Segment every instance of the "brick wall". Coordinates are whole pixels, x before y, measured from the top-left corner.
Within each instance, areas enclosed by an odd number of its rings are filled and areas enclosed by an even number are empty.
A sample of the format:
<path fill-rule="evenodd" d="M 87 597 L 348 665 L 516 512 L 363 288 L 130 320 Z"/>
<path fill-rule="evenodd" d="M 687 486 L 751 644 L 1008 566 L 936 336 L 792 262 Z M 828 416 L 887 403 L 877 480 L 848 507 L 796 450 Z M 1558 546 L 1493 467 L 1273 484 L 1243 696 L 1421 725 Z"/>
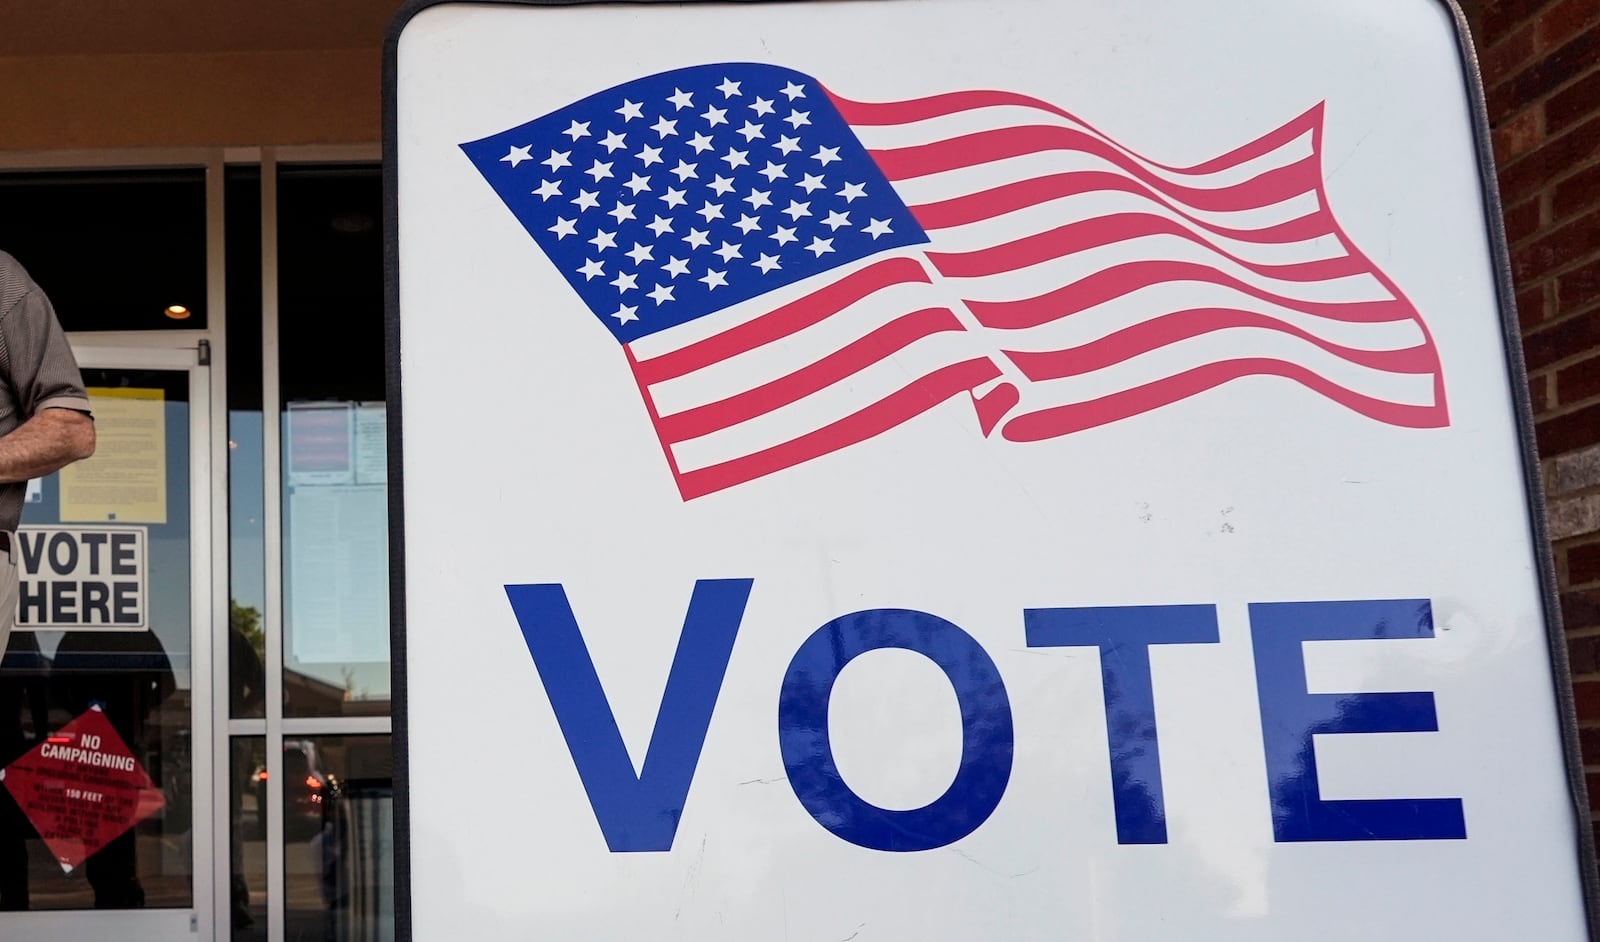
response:
<path fill-rule="evenodd" d="M 1468 6 L 1481 61 L 1515 283 L 1562 602 L 1592 807 L 1600 807 L 1600 0 L 1483 0 Z"/>

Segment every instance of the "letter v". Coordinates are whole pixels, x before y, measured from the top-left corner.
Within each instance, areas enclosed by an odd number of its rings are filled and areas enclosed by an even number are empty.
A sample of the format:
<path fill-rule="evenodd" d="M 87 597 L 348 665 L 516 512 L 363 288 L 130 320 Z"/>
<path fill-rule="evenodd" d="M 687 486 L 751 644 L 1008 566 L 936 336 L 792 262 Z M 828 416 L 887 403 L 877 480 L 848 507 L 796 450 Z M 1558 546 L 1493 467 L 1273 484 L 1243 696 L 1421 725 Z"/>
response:
<path fill-rule="evenodd" d="M 670 851 L 753 582 L 749 579 L 697 580 L 642 768 L 637 775 L 562 585 L 505 585 L 508 597 L 608 847 L 613 852 Z"/>

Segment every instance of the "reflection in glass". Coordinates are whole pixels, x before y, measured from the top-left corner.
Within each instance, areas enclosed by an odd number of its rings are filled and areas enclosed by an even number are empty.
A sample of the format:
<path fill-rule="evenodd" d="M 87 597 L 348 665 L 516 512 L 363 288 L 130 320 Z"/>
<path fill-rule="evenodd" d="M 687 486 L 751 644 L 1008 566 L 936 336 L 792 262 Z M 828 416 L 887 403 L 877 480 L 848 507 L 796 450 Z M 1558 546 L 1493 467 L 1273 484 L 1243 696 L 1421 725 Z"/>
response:
<path fill-rule="evenodd" d="M 230 917 L 233 942 L 256 942 L 267 939 L 267 907 L 266 818 L 263 786 L 266 780 L 264 737 L 234 737 L 231 742 L 229 767 Z"/>
<path fill-rule="evenodd" d="M 303 942 L 383 942 L 394 938 L 392 760 L 390 736 L 287 738 L 284 743 L 284 785 L 286 938 Z"/>

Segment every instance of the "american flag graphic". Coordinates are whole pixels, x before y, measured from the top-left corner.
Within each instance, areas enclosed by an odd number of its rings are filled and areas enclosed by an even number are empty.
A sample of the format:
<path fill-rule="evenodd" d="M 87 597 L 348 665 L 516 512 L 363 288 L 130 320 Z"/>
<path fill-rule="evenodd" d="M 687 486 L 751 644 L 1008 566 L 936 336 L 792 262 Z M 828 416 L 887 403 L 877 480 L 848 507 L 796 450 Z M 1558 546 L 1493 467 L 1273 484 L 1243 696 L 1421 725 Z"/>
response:
<path fill-rule="evenodd" d="M 1379 422 L 1418 429 L 1449 424 L 1437 351 L 1416 308 L 1343 233 L 1329 209 L 1321 170 L 1322 106 L 1220 157 L 1187 168 L 1156 164 L 1050 103 L 1007 91 L 968 91 L 883 103 L 849 101 L 796 70 L 732 62 L 682 69 L 632 81 L 462 148 L 582 301 L 621 345 L 683 498 L 689 500 L 790 468 L 881 434 L 958 396 L 970 398 L 982 433 L 1018 443 L 1048 439 L 1118 421 L 1250 376 L 1279 377 Z"/>

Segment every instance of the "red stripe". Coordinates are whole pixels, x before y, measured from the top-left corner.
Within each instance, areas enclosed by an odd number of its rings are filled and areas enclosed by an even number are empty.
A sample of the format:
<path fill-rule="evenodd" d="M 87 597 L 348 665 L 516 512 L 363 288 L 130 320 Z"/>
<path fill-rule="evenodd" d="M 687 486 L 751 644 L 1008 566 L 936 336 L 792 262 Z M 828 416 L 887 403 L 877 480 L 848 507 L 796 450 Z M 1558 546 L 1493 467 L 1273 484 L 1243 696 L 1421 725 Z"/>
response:
<path fill-rule="evenodd" d="M 1074 433 L 1137 415 L 1198 394 L 1241 377 L 1256 375 L 1275 375 L 1290 379 L 1360 414 L 1392 425 L 1414 428 L 1438 428 L 1449 424 L 1443 404 L 1418 406 L 1377 399 L 1346 389 L 1300 365 L 1267 358 L 1247 358 L 1207 364 L 1183 373 L 1091 401 L 1058 406 L 1031 412 L 1009 420 L 1002 428 L 1002 436 L 1009 441 L 1032 442 Z"/>
<path fill-rule="evenodd" d="M 948 277 L 971 278 L 995 275 L 1128 240 L 1157 235 L 1177 236 L 1216 253 L 1257 274 L 1283 280 L 1313 282 L 1359 274 L 1364 271 L 1360 261 L 1349 256 L 1298 263 L 1271 265 L 1247 260 L 1223 249 L 1178 222 L 1159 215 L 1140 213 L 1122 213 L 1087 219 L 996 246 L 964 253 L 927 253 L 934 267 Z"/>
<path fill-rule="evenodd" d="M 849 377 L 926 337 L 943 332 L 960 332 L 965 329 L 951 310 L 934 308 L 919 311 L 899 317 L 819 360 L 777 379 L 733 396 L 660 419 L 656 426 L 662 439 L 670 444 L 702 436 L 787 406 Z"/>
<path fill-rule="evenodd" d="M 1087 374 L 1128 360 L 1153 350 L 1219 330 L 1244 327 L 1266 329 L 1295 336 L 1345 360 L 1365 367 L 1397 373 L 1430 374 L 1438 367 L 1432 349 L 1425 344 L 1398 350 L 1370 351 L 1338 345 L 1297 326 L 1258 313 L 1222 308 L 1207 308 L 1175 312 L 1138 323 L 1091 342 L 1067 349 L 1042 352 L 1002 351 L 1033 382 Z"/>
<path fill-rule="evenodd" d="M 836 314 L 879 290 L 902 283 L 931 283 L 931 278 L 920 261 L 912 258 L 897 257 L 880 261 L 832 283 L 821 289 L 744 323 L 671 352 L 640 361 L 635 368 L 636 376 L 647 385 L 690 373 L 709 365 L 786 337 Z"/>
<path fill-rule="evenodd" d="M 1220 236 L 1265 244 L 1303 241 L 1329 234 L 1333 226 L 1321 208 L 1295 220 L 1260 229 L 1238 229 L 1219 226 L 1194 216 L 1141 182 L 1107 171 L 1074 171 L 1019 181 L 955 198 L 910 207 L 917 220 L 925 230 L 945 229 L 981 221 L 1062 198 L 1092 192 L 1119 191 L 1145 197 L 1177 213 L 1196 225 Z"/>
<path fill-rule="evenodd" d="M 679 475 L 678 482 L 680 493 L 688 500 L 749 481 L 833 452 L 881 434 L 947 401 L 950 397 L 970 390 L 999 376 L 1001 371 L 987 357 L 950 365 L 912 382 L 905 387 L 847 417 L 808 434 L 750 455 Z"/>
<path fill-rule="evenodd" d="M 1167 181 L 1109 145 L 1081 131 L 1051 126 L 1026 126 L 983 131 L 926 144 L 869 152 L 891 182 L 1022 156 L 1053 151 L 1078 151 L 1103 158 L 1160 192 L 1195 209 L 1219 211 L 1238 211 L 1268 206 L 1316 189 L 1320 182 L 1319 158 L 1314 154 L 1288 165 L 1272 169 L 1239 183 L 1217 188 L 1189 187 Z"/>
<path fill-rule="evenodd" d="M 1131 262 L 1101 271 L 1034 298 L 1011 301 L 966 301 L 967 306 L 985 327 L 1010 330 L 1025 329 L 1060 319 L 1153 285 L 1182 281 L 1212 283 L 1237 290 L 1249 296 L 1300 311 L 1347 322 L 1362 323 L 1418 319 L 1410 304 L 1401 300 L 1353 302 L 1317 302 L 1287 298 L 1249 284 L 1212 267 L 1197 263 L 1157 260 Z"/>
<path fill-rule="evenodd" d="M 974 90 L 950 93 L 898 102 L 874 103 L 857 102 L 829 93 L 830 98 L 849 124 L 861 126 L 901 125 L 987 107 L 1011 105 L 1034 108 L 1078 123 L 1109 141 L 1110 137 L 1080 118 L 1048 102 L 1016 93 L 990 90 Z M 1180 173 L 1207 174 L 1225 170 L 1280 148 L 1311 130 L 1320 128 L 1324 109 L 1321 103 L 1276 130 L 1214 159 L 1187 167 L 1171 166 L 1140 157 L 1145 162 L 1162 169 Z"/>

